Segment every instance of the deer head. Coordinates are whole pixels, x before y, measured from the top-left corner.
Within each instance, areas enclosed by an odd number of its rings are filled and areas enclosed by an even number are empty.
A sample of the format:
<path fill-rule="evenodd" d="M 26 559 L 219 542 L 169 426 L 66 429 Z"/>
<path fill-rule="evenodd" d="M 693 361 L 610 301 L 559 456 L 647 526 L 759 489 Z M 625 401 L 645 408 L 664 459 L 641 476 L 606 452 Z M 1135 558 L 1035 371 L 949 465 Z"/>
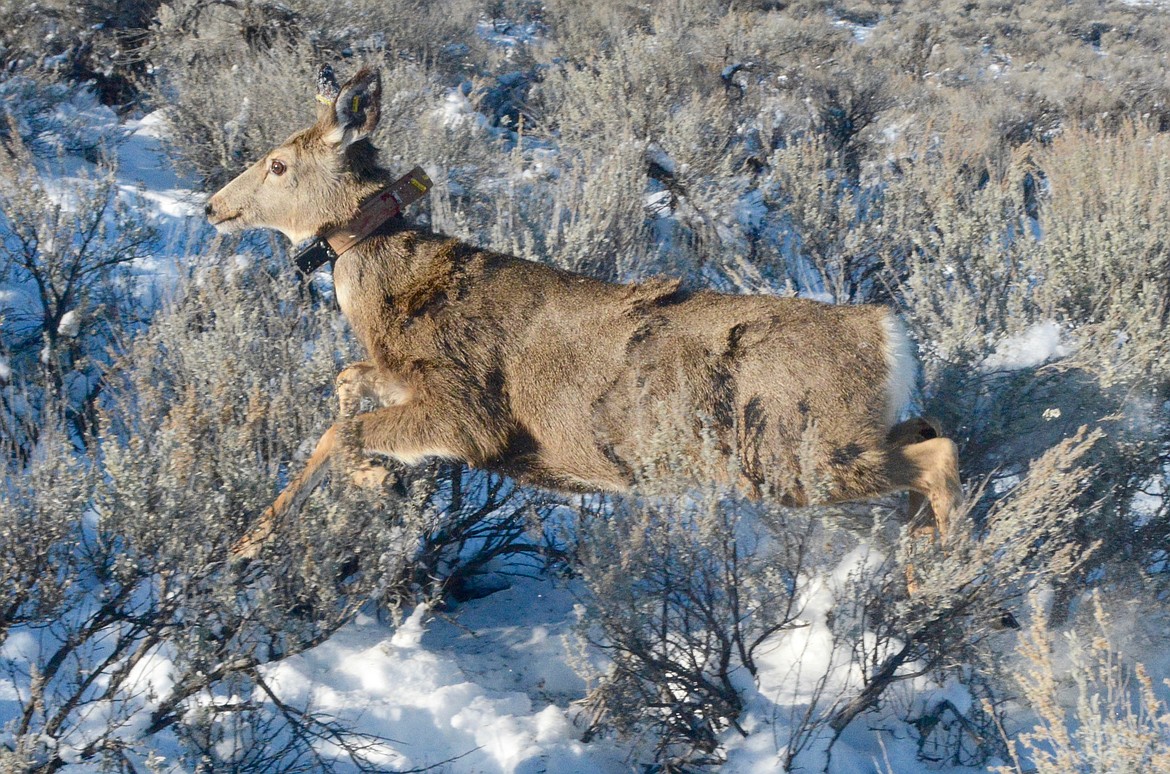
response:
<path fill-rule="evenodd" d="M 280 231 L 294 243 L 308 239 L 333 226 L 346 222 L 357 210 L 360 204 L 384 183 L 385 172 L 377 166 L 377 152 L 368 139 L 379 121 L 381 108 L 381 77 L 377 69 L 363 68 L 339 88 L 328 65 L 318 74 L 318 118 L 314 125 L 295 134 L 260 159 L 210 198 L 205 209 L 207 217 L 220 233 L 232 233 L 254 228 L 270 228 Z"/>

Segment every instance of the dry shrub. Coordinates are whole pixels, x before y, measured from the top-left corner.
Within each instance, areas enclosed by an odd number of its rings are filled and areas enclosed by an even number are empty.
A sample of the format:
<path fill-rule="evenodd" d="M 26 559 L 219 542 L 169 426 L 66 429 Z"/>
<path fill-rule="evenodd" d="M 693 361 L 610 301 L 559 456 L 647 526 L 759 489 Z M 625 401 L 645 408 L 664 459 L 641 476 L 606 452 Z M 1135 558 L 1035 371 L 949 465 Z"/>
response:
<path fill-rule="evenodd" d="M 91 84 L 104 104 L 126 108 L 139 97 L 137 83 L 146 70 L 137 50 L 142 40 L 142 33 L 159 6 L 158 0 L 98 0 L 82 3 L 72 3 L 65 0 L 47 0 L 39 3 L 5 2 L 0 7 L 0 55 L 5 73 L 50 74 L 56 79 L 74 84 Z"/>
<path fill-rule="evenodd" d="M 769 268 L 782 285 L 842 303 L 879 298 L 885 289 L 875 276 L 884 268 L 879 251 L 881 233 L 871 227 L 876 223 L 866 212 L 866 195 L 841 173 L 829 142 L 814 135 L 806 138 L 793 138 L 768 157 L 767 170 L 761 177 L 766 202 L 785 223 L 787 244 L 781 243 L 772 254 L 775 264 Z"/>
<path fill-rule="evenodd" d="M 1024 761 L 1013 755 L 1015 768 L 997 767 L 999 774 L 1013 774 L 1026 765 L 1038 774 L 1066 774 L 1070 772 L 1115 772 L 1119 774 L 1140 774 L 1170 771 L 1170 709 L 1164 697 L 1165 684 L 1160 686 L 1141 663 L 1136 663 L 1115 641 L 1116 626 L 1099 595 L 1093 595 L 1093 629 L 1086 638 L 1070 632 L 1058 640 L 1038 614 L 1020 650 L 1025 662 L 1017 677 L 1023 698 L 1037 718 L 1035 727 L 1018 738 Z"/>
<path fill-rule="evenodd" d="M 878 200 L 888 277 L 919 336 L 929 392 L 925 406 L 962 440 L 965 475 L 994 477 L 994 489 L 1010 483 L 1037 456 L 1086 423 L 1109 433 L 1092 451 L 1094 472 L 1088 498 L 1103 503 L 1077 530 L 1077 540 L 1086 547 L 1103 535 L 1105 544 L 1093 560 L 1097 569 L 1109 564 L 1108 582 L 1126 583 L 1131 571 L 1114 562 L 1122 556 L 1138 558 L 1137 566 L 1154 567 L 1158 560 L 1148 547 L 1166 531 L 1166 502 L 1138 504 L 1162 479 L 1164 416 L 1159 396 L 1164 392 L 1166 291 L 1164 281 L 1165 172 L 1160 135 L 1136 127 L 1114 134 L 1068 128 L 1050 143 L 1009 150 L 966 140 L 982 136 L 963 114 L 962 131 L 926 131 L 908 141 Z M 995 498 L 989 491 L 976 513 L 983 514 Z"/>
<path fill-rule="evenodd" d="M 297 0 L 289 4 L 302 19 L 301 26 L 319 46 L 347 55 L 369 56 L 383 54 L 392 59 L 401 58 L 433 67 L 450 76 L 463 76 L 473 69 L 473 63 L 484 57 L 484 43 L 475 33 L 482 11 L 479 0 L 446 0 L 442 3 L 423 0 L 357 0 L 340 4 L 329 0 Z"/>
<path fill-rule="evenodd" d="M 492 230 L 493 246 L 597 277 L 611 280 L 645 271 L 656 264 L 659 256 L 646 220 L 642 196 L 646 181 L 643 155 L 638 146 L 631 143 L 605 155 L 586 152 L 562 167 L 556 179 L 536 185 L 519 185 L 512 188 L 503 204 L 497 205 L 501 213 Z"/>
<path fill-rule="evenodd" d="M 339 65 L 337 60 L 357 54 L 356 62 L 383 66 L 387 120 L 382 121 L 381 134 L 395 139 L 384 146 L 400 147 L 427 107 L 437 107 L 443 95 L 434 96 L 424 105 L 416 97 L 434 89 L 440 51 L 457 46 L 446 30 L 459 27 L 467 38 L 473 25 L 455 9 L 425 3 L 369 4 L 356 8 L 329 3 L 267 4 L 208 4 L 178 1 L 164 5 L 151 32 L 152 58 L 162 76 L 154 85 L 154 97 L 165 109 L 178 166 L 194 170 L 210 189 L 220 186 L 294 130 L 308 124 L 317 104 L 314 98 L 317 68 L 324 63 L 336 64 L 339 77 L 346 78 L 358 64 Z M 417 51 L 416 63 L 402 56 L 405 51 Z M 438 40 L 437 51 L 428 50 Z M 430 159 L 424 155 L 411 163 Z"/>
<path fill-rule="evenodd" d="M 157 236 L 138 208 L 119 195 L 116 162 L 103 154 L 93 172 L 80 171 L 69 191 L 62 192 L 54 179 L 68 160 L 62 155 L 46 165 L 15 134 L 9 138 L 8 153 L 0 154 L 0 229 L 4 230 L 0 258 L 0 282 L 11 283 L 11 290 L 0 295 L 0 349 L 5 355 L 7 389 L 0 391 L 0 424 L 8 430 L 4 452 L 26 460 L 36 446 L 39 428 L 63 421 L 73 443 L 84 446 L 94 429 L 93 404 L 102 390 L 101 367 L 109 360 L 109 350 L 151 309 L 148 298 L 142 298 L 132 263 L 148 254 Z"/>
<path fill-rule="evenodd" d="M 757 675 L 756 653 L 776 647 L 803 615 L 810 590 L 858 541 L 842 528 L 870 530 L 831 506 L 792 510 L 750 504 L 718 485 L 665 488 L 659 476 L 652 476 L 638 499 L 598 500 L 577 525 L 572 554 L 590 593 L 581 634 L 608 658 L 608 667 L 585 702 L 593 714 L 590 735 L 609 730 L 629 738 L 646 739 L 647 754 L 660 766 L 719 762 L 719 735 L 737 726 L 743 707 L 742 681 Z M 801 699 L 790 707 L 784 765 L 793 771 L 830 752 L 839 735 L 859 716 L 882 705 L 890 688 L 905 680 L 936 673 L 943 683 L 959 662 L 974 666 L 973 684 L 994 671 L 991 655 L 1009 606 L 1042 579 L 1051 583 L 1068 577 L 1090 557 L 1073 538 L 1074 529 L 1090 510 L 1081 504 L 1090 478 L 1085 457 L 1100 437 L 1081 435 L 1055 447 L 1034 464 L 1016 489 L 1000 498 L 982 525 L 963 524 L 941 552 L 904 529 L 891 558 L 854 569 L 844 581 L 827 585 L 834 601 L 827 620 L 832 652 L 818 654 L 826 674 L 801 675 Z M 681 475 L 683 463 L 666 452 L 663 461 Z M 963 754 L 988 756 L 999 749 L 993 744 Z M 918 591 L 907 597 L 906 580 L 912 574 Z M 963 718 L 985 729 L 990 719 Z M 842 669 L 856 677 L 841 682 Z"/>
<path fill-rule="evenodd" d="M 1038 220 L 1043 235 L 1035 269 L 1043 278 L 1035 299 L 1045 314 L 1074 324 L 1080 359 L 1093 364 L 1093 370 L 1104 386 L 1121 383 L 1139 384 L 1170 377 L 1170 353 L 1165 344 L 1165 331 L 1170 318 L 1170 291 L 1164 286 L 1170 263 L 1165 247 L 1170 241 L 1170 137 L 1140 125 L 1130 125 L 1113 135 L 1070 128 L 1035 155 L 1035 164 L 1044 174 L 1046 200 Z"/>
<path fill-rule="evenodd" d="M 731 493 L 712 488 L 699 492 L 659 492 L 645 500 L 599 501 L 597 510 L 587 509 L 576 527 L 574 565 L 591 591 L 581 635 L 608 658 L 608 667 L 584 702 L 592 717 L 586 740 L 609 730 L 627 738 L 646 738 L 647 755 L 657 764 L 673 767 L 721 762 L 719 735 L 728 728 L 741 730 L 737 722 L 743 707 L 738 674 L 754 675 L 756 650 L 778 632 L 792 625 L 800 612 L 799 599 L 817 547 L 808 513 L 773 515 L 772 522 L 785 524 L 785 530 L 766 538 L 759 510 Z"/>
<path fill-rule="evenodd" d="M 780 13 L 740 11 L 729 13 L 719 18 L 713 24 L 693 29 L 693 35 L 704 50 L 721 53 L 724 59 L 722 65 L 750 64 L 751 80 L 762 82 L 769 77 L 789 72 L 795 62 L 824 62 L 850 45 L 848 31 L 832 24 L 832 19 L 822 13 L 796 17 Z"/>
<path fill-rule="evenodd" d="M 354 557 L 345 540 L 306 540 L 283 574 L 255 578 L 247 594 L 240 594 L 240 578 L 228 569 L 226 550 L 246 519 L 267 503 L 281 458 L 323 417 L 300 404 L 305 390 L 327 391 L 335 368 L 323 316 L 307 314 L 292 288 L 284 289 L 254 270 L 208 271 L 121 356 L 109 372 L 94 445 L 85 457 L 46 434 L 28 471 L 37 489 L 5 503 L 6 533 L 22 524 L 23 515 L 54 509 L 54 516 L 30 531 L 24 555 L 15 557 L 26 585 L 5 623 L 9 636 L 40 644 L 5 653 L 5 669 L 19 688 L 17 722 L 5 729 L 5 745 L 50 771 L 68 761 L 112 761 L 133 768 L 150 749 L 152 735 L 168 730 L 183 739 L 185 711 L 226 682 L 257 679 L 256 665 L 311 647 L 342 624 L 375 582 L 338 571 Z M 173 680 L 152 684 L 143 667 L 161 659 Z M 339 523 L 354 523 L 361 511 L 345 499 L 335 507 Z M 319 333 L 321 347 L 306 359 L 307 332 Z M 56 563 L 50 572 L 33 577 L 27 573 L 48 559 Z M 295 742 L 284 751 L 294 756 L 304 752 Z M 32 539 L 48 530 L 47 543 Z M 95 712 L 106 722 L 91 723 Z"/>
<path fill-rule="evenodd" d="M 287 136 L 293 128 L 299 126 L 314 100 L 315 73 L 320 61 L 311 48 L 289 45 L 266 49 L 224 52 L 219 55 L 200 55 L 191 62 L 172 67 L 166 81 L 166 91 L 156 96 L 165 107 L 164 114 L 168 127 L 168 142 L 176 168 L 194 173 L 211 191 L 229 180 Z"/>
<path fill-rule="evenodd" d="M 1089 473 L 1087 455 L 1100 436 L 1081 434 L 1048 451 L 1030 467 L 1017 488 L 998 500 L 982 526 L 963 522 L 941 548 L 906 534 L 898 543 L 897 562 L 883 573 L 862 575 L 852 581 L 837 607 L 842 625 L 835 647 L 845 648 L 863 675 L 858 692 L 840 697 L 823 711 L 827 723 L 839 734 L 860 714 L 879 705 L 884 692 L 900 680 L 937 669 L 945 673 L 961 662 L 988 669 L 987 649 L 1005 622 L 1008 606 L 1040 581 L 1055 582 L 1069 577 L 1088 561 L 1088 554 L 1070 535 L 1089 510 L 1082 505 Z M 916 592 L 897 602 L 889 602 L 904 571 L 916 579 Z"/>
<path fill-rule="evenodd" d="M 655 139 L 661 127 L 680 101 L 684 102 L 718 85 L 718 72 L 686 50 L 685 42 L 662 40 L 652 35 L 630 35 L 606 55 L 595 57 L 586 63 L 567 62 L 548 71 L 538 89 L 537 97 L 543 129 L 556 132 L 559 141 L 569 148 L 595 150 L 611 149 L 623 141 L 647 141 Z"/>
<path fill-rule="evenodd" d="M 605 0 L 585 6 L 572 0 L 552 0 L 545 3 L 543 17 L 558 52 L 569 61 L 579 65 L 589 62 L 599 55 L 603 56 L 620 44 L 625 35 L 650 32 L 652 9 L 632 0 Z"/>
<path fill-rule="evenodd" d="M 17 457 L 12 448 L 4 448 L 3 488 L 0 492 L 0 591 L 5 601 L 0 611 L 0 645 L 4 642 L 12 628 L 56 619 L 68 609 L 73 593 L 69 581 L 75 574 L 76 557 L 74 550 L 81 536 L 78 531 L 81 516 L 91 502 L 96 481 L 93 472 L 71 454 L 73 450 L 59 424 L 49 421 L 39 432 L 39 445 L 42 453 L 26 464 L 14 464 Z"/>

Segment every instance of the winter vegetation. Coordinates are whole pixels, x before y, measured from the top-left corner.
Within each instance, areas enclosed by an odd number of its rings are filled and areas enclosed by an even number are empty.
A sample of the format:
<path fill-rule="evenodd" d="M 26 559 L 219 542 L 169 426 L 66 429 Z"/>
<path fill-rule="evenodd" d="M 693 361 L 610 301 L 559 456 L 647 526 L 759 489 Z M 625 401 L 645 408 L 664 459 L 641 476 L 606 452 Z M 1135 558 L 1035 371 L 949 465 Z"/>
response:
<path fill-rule="evenodd" d="M 1170 772 L 1170 64 L 1170 17 L 1160 4 L 1123 2 L 596 0 L 284 0 L 0 2 L 0 771 L 218 772 L 379 771 L 516 772 Z M 959 444 L 967 501 L 946 546 L 916 536 L 904 497 L 794 510 L 711 482 L 688 488 L 648 479 L 636 496 L 558 495 L 445 461 L 398 469 L 379 490 L 359 489 L 339 475 L 316 491 L 252 564 L 230 563 L 227 551 L 303 464 L 317 436 L 336 419 L 335 375 L 363 355 L 336 307 L 327 270 L 302 287 L 279 234 L 217 237 L 202 218 L 202 199 L 313 117 L 315 69 L 328 62 L 343 76 L 365 63 L 380 67 L 386 101 L 375 141 L 396 171 L 422 164 L 437 186 L 410 216 L 465 241 L 611 281 L 677 276 L 689 287 L 894 306 L 912 333 L 922 370 L 915 405 Z M 664 439 L 645 439 L 658 464 L 685 466 Z"/>

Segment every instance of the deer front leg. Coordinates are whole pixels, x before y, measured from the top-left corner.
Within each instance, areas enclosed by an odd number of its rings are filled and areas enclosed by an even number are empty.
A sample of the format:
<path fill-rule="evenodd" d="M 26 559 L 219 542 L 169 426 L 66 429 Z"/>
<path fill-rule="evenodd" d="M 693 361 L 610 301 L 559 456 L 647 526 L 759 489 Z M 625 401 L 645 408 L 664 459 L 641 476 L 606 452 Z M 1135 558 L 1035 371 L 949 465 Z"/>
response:
<path fill-rule="evenodd" d="M 322 436 L 304 469 L 281 493 L 271 507 L 266 510 L 254 528 L 230 549 L 235 558 L 255 557 L 287 514 L 299 508 L 312 490 L 321 483 L 332 459 L 341 451 L 343 434 L 351 436 L 363 454 L 383 454 L 410 466 L 428 457 L 442 457 L 474 461 L 485 459 L 499 449 L 484 438 L 504 438 L 503 434 L 470 433 L 465 431 L 466 417 L 461 420 L 454 415 L 457 404 L 450 401 L 414 400 L 407 403 L 379 408 L 333 425 Z"/>
<path fill-rule="evenodd" d="M 359 413 L 363 400 L 371 400 L 377 407 L 402 403 L 410 397 L 410 391 L 397 379 L 379 371 L 373 363 L 362 361 L 344 368 L 336 378 L 336 387 L 339 404 L 340 417 L 344 420 L 352 418 Z M 362 459 L 360 444 L 354 432 L 341 432 L 341 443 L 348 477 L 353 484 L 368 489 L 381 487 L 392 474 L 391 470 L 376 460 Z"/>
<path fill-rule="evenodd" d="M 342 422 L 358 415 L 363 400 L 379 401 L 376 382 L 377 368 L 373 363 L 362 361 L 348 366 L 339 373 L 335 381 L 340 417 Z M 362 460 L 360 446 L 350 426 L 340 433 L 340 450 L 343 464 L 351 483 L 363 488 L 373 488 L 381 485 L 391 475 L 389 470 L 371 460 Z"/>
<path fill-rule="evenodd" d="M 258 555 L 262 547 L 271 537 L 279 520 L 288 512 L 300 508 L 306 498 L 320 483 L 328 469 L 330 458 L 338 444 L 338 425 L 333 425 L 321 436 L 303 471 L 287 485 L 271 506 L 264 511 L 254 527 L 231 547 L 230 552 L 234 559 L 251 559 Z"/>
<path fill-rule="evenodd" d="M 405 395 L 406 389 L 392 377 L 380 372 L 375 364 L 367 361 L 361 361 L 345 367 L 337 376 L 335 381 L 341 419 L 350 418 L 358 414 L 363 399 L 373 400 L 378 406 L 401 402 L 400 398 Z"/>
<path fill-rule="evenodd" d="M 299 509 L 310 493 L 320 484 L 328 470 L 332 457 L 340 451 L 352 482 L 364 488 L 375 488 L 383 485 L 391 473 L 386 467 L 371 461 L 361 461 L 361 444 L 356 439 L 356 428 L 345 422 L 359 412 L 363 400 L 372 400 L 378 405 L 403 401 L 409 393 L 398 380 L 380 372 L 372 362 L 362 361 L 344 368 L 335 379 L 341 421 L 329 428 L 320 438 L 304 469 L 279 495 L 273 505 L 266 509 L 254 527 L 231 547 L 231 554 L 238 558 L 254 558 L 272 534 L 278 521 L 285 513 Z"/>

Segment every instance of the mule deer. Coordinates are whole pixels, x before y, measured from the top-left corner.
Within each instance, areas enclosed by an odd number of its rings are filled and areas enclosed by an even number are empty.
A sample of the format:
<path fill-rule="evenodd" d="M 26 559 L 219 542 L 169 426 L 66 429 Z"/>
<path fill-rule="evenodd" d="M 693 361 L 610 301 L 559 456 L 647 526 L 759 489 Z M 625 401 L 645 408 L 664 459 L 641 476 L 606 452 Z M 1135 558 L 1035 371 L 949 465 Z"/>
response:
<path fill-rule="evenodd" d="M 282 518 L 320 482 L 337 448 L 344 423 L 350 420 L 363 453 L 385 455 L 410 465 L 430 456 L 458 460 L 546 488 L 575 491 L 623 491 L 635 484 L 653 438 L 667 438 L 686 458 L 698 460 L 713 442 L 720 455 L 732 456 L 745 491 L 795 504 L 857 500 L 906 489 L 928 499 L 935 526 L 943 534 L 961 493 L 956 446 L 921 419 L 896 424 L 912 389 L 915 367 L 910 341 L 891 310 L 876 305 L 838 306 L 801 299 L 684 290 L 677 281 L 657 279 L 637 284 L 613 284 L 476 247 L 452 238 L 422 231 L 395 217 L 337 259 L 332 270 L 337 301 L 370 359 L 342 370 L 337 382 L 343 420 L 325 432 L 305 467 L 232 551 L 238 556 L 254 556 Z M 293 135 L 210 198 L 205 212 L 221 233 L 261 227 L 279 230 L 295 244 L 344 224 L 390 180 L 369 139 L 381 112 L 380 73 L 365 68 L 324 100 L 315 124 Z M 362 399 L 371 399 L 377 407 L 352 417 Z"/>

